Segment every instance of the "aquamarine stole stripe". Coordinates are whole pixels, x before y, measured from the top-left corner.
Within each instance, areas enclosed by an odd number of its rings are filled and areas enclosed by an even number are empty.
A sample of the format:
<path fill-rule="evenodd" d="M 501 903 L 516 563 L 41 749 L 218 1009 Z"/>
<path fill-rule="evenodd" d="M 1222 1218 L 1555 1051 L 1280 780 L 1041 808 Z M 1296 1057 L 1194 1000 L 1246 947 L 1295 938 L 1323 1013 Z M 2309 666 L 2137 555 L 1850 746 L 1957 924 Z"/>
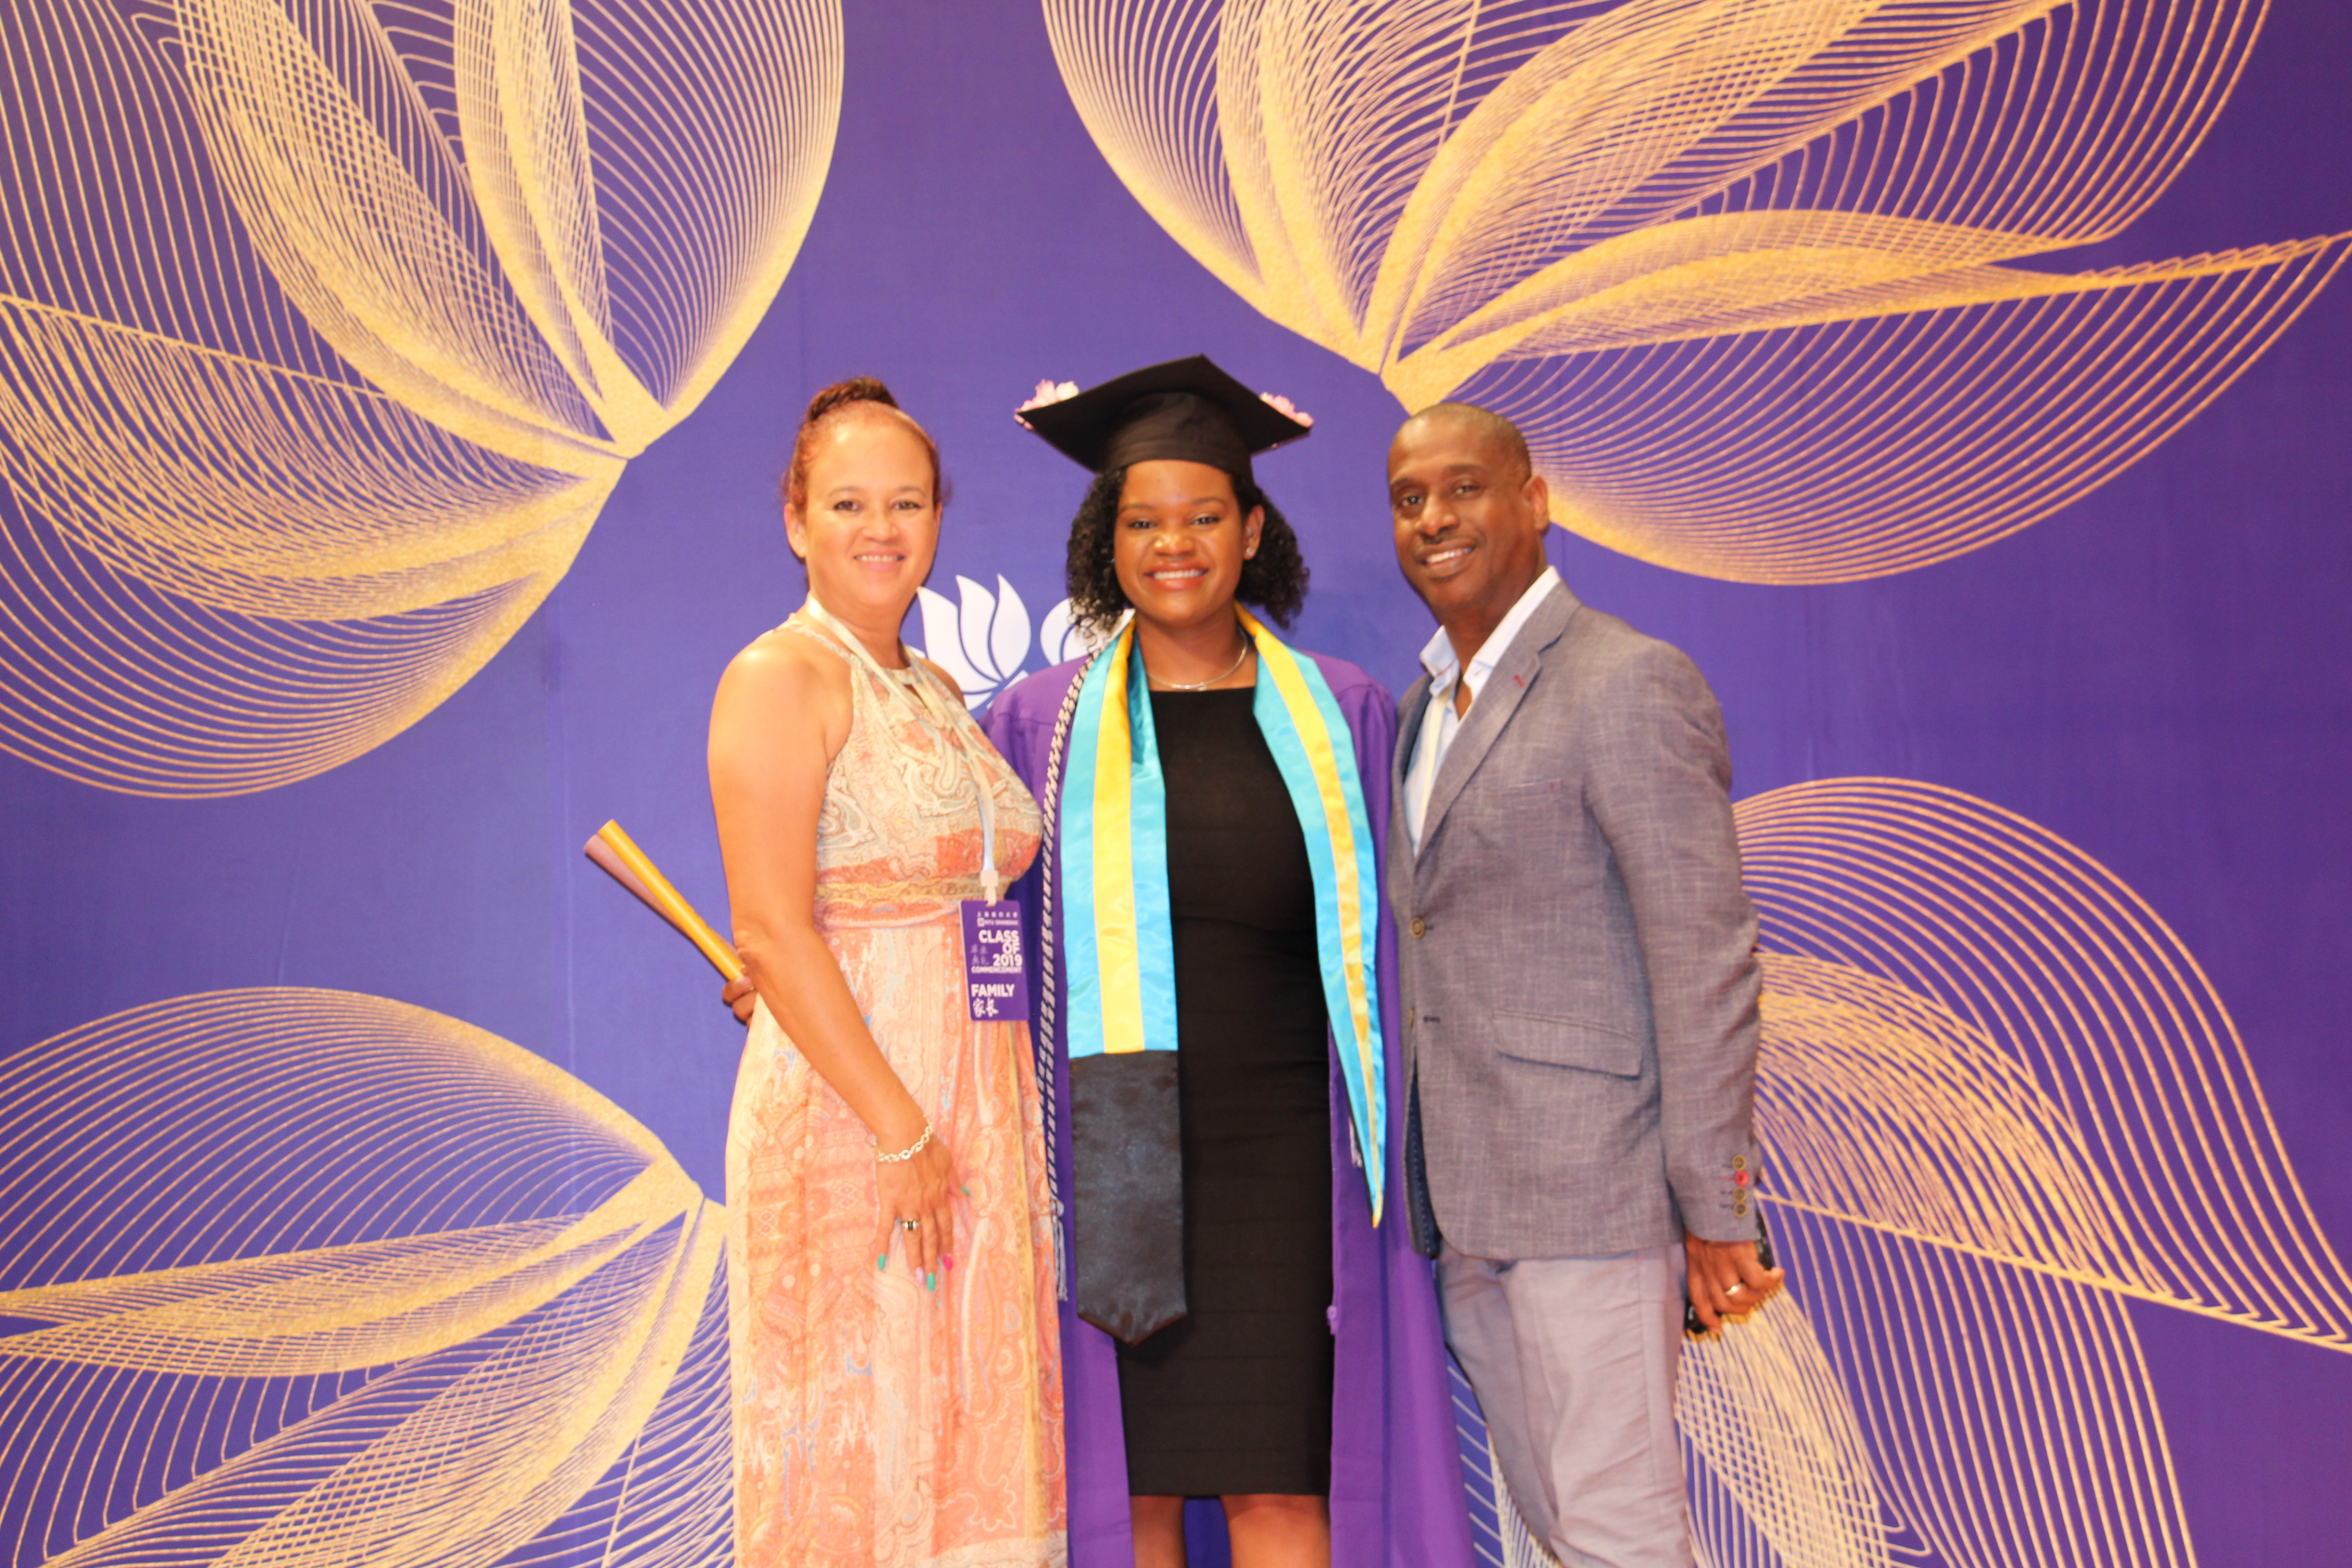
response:
<path fill-rule="evenodd" d="M 1073 723 L 1064 780 L 1060 821 L 1065 942 L 1069 974 L 1068 1051 L 1073 1058 L 1109 1052 L 1178 1048 L 1171 916 L 1167 886 L 1165 788 L 1150 710 L 1148 680 L 1131 626 L 1087 668 Z M 1123 723 L 1131 757 L 1124 815 L 1097 809 L 1105 781 L 1098 771 L 1106 726 Z M 1132 887 L 1105 890 L 1098 887 L 1099 845 L 1120 847 L 1132 868 Z M 1132 991 L 1104 973 L 1105 946 L 1133 950 L 1138 972 Z M 1104 943 L 1105 921 L 1132 921 L 1132 942 Z M 1113 707 L 1114 679 L 1123 666 L 1127 676 L 1124 711 Z M 1132 1011 L 1117 1005 L 1127 994 L 1135 1000 Z"/>
<path fill-rule="evenodd" d="M 1377 860 L 1355 760 L 1353 736 L 1325 679 L 1312 660 L 1298 655 L 1294 661 L 1313 709 L 1296 714 L 1268 672 L 1262 668 L 1252 709 L 1286 786 L 1308 850 L 1315 896 L 1318 958 L 1328 1012 L 1377 1225 L 1382 1208 L 1386 1109 L 1384 1056 L 1377 975 Z M 1319 725 L 1332 754 L 1353 837 L 1358 942 L 1368 1036 L 1360 1036 L 1350 1004 L 1337 860 L 1321 784 L 1299 726 L 1302 721 Z"/>
<path fill-rule="evenodd" d="M 1131 625 L 1085 671 L 1066 752 L 1059 820 L 1065 951 L 1069 973 L 1068 1050 L 1071 1058 L 1142 1049 L 1174 1050 L 1178 1043 L 1171 916 L 1168 900 L 1165 779 L 1159 760 L 1148 679 Z M 1375 1223 L 1382 1208 L 1387 1105 L 1377 970 L 1378 863 L 1356 763 L 1353 736 L 1319 668 L 1255 626 L 1263 659 L 1252 707 L 1302 827 L 1315 891 L 1318 964 L 1359 1152 L 1364 1161 Z M 1131 765 L 1123 793 L 1099 772 L 1106 731 L 1124 720 Z M 1352 898 L 1342 897 L 1340 860 L 1328 800 L 1340 798 L 1353 850 Z M 1137 973 L 1132 987 L 1104 974 L 1105 952 L 1133 951 Z M 1098 888 L 1098 873 L 1124 858 L 1133 868 L 1133 888 Z M 1129 919 L 1133 931 L 1113 931 L 1103 922 Z M 1331 759 L 1328 776 L 1315 760 L 1318 747 Z M 1114 687 L 1125 686 L 1124 710 L 1111 701 Z M 1104 809 L 1103 802 L 1123 797 L 1124 812 Z"/>
<path fill-rule="evenodd" d="M 1082 690 L 1072 721 L 1059 805 L 1059 866 L 1063 941 L 1067 979 L 1067 1005 L 1065 1027 L 1070 1058 L 1100 1054 L 1104 1049 L 1103 1007 L 1094 890 L 1095 879 L 1094 832 L 1097 765 L 1099 749 L 1105 658 L 1096 658 L 1081 674 Z"/>
<path fill-rule="evenodd" d="M 1106 1041 L 1106 1049 L 1177 1049 L 1179 1037 L 1167 858 L 1165 780 L 1158 752 L 1148 676 L 1130 623 L 1129 710 L 1133 763 L 1130 776 L 1130 833 L 1142 1030 L 1131 1046 L 1113 1033 Z"/>

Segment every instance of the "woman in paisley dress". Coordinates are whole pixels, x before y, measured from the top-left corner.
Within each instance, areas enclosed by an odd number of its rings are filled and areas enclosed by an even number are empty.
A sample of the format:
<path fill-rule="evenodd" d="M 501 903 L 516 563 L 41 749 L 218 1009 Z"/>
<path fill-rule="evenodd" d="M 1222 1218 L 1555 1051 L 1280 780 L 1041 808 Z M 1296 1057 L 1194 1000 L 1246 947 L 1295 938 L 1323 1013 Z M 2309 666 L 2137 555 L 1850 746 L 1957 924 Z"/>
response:
<path fill-rule="evenodd" d="M 897 631 L 933 560 L 941 514 L 937 448 L 877 382 L 828 387 L 809 406 L 784 484 L 787 532 L 809 575 L 809 603 L 730 662 L 713 703 L 709 766 L 737 944 L 757 994 L 733 1103 L 727 1151 L 738 1563 L 743 1568 L 1030 1568 L 1066 1562 L 1061 1391 L 1051 1215 L 1034 1060 L 1025 1026 L 970 1017 L 961 906 L 996 895 L 1032 863 L 1040 827 L 1034 800 L 972 724 L 951 679 L 904 649 Z"/>

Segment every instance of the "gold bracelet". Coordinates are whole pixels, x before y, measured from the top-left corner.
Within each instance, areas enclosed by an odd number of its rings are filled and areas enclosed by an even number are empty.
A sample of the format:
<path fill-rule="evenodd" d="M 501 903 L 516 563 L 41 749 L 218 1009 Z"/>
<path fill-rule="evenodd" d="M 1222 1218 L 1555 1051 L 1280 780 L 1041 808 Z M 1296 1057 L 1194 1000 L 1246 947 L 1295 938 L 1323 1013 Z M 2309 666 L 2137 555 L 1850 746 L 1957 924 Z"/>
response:
<path fill-rule="evenodd" d="M 924 1131 L 915 1142 L 902 1152 L 895 1153 L 879 1152 L 877 1140 L 876 1158 L 879 1163 L 898 1163 L 909 1160 L 926 1147 L 931 1139 L 932 1131 L 928 1121 Z"/>

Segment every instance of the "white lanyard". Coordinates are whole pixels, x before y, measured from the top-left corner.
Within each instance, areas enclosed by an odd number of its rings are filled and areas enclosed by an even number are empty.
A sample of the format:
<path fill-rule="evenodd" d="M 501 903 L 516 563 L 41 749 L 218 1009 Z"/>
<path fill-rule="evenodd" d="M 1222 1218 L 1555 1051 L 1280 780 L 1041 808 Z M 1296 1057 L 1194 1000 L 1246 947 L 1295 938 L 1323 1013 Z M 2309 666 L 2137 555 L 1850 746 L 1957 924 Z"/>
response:
<path fill-rule="evenodd" d="M 958 695 L 956 714 L 942 714 L 933 705 L 932 681 L 901 643 L 900 653 L 908 659 L 906 671 L 892 671 L 882 667 L 858 637 L 819 602 L 812 592 L 804 605 L 811 617 L 846 646 L 853 657 L 874 672 L 886 688 L 911 692 L 918 710 L 941 731 L 961 758 L 976 790 L 982 826 L 984 868 L 982 884 L 984 900 L 992 905 L 1000 900 L 1003 889 L 996 858 L 994 801 L 984 772 L 955 719 L 965 716 Z M 901 673 L 908 678 L 903 681 L 887 679 Z"/>

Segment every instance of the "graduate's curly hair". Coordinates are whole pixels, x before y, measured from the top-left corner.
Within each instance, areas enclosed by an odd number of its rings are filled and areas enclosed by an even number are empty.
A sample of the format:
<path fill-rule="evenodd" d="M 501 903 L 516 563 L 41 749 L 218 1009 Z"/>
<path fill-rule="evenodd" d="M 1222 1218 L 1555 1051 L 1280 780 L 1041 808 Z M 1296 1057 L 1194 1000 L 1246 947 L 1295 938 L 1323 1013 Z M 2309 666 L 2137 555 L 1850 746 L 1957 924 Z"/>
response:
<path fill-rule="evenodd" d="M 1066 580 L 1075 623 L 1106 636 L 1131 605 L 1118 580 L 1115 561 L 1115 526 L 1127 471 L 1123 466 L 1098 474 L 1076 513 L 1068 537 Z M 1280 511 L 1254 482 L 1230 475 L 1242 514 L 1262 507 L 1264 518 L 1257 552 L 1244 562 L 1235 597 L 1286 629 L 1303 605 L 1311 578 L 1294 531 Z"/>

